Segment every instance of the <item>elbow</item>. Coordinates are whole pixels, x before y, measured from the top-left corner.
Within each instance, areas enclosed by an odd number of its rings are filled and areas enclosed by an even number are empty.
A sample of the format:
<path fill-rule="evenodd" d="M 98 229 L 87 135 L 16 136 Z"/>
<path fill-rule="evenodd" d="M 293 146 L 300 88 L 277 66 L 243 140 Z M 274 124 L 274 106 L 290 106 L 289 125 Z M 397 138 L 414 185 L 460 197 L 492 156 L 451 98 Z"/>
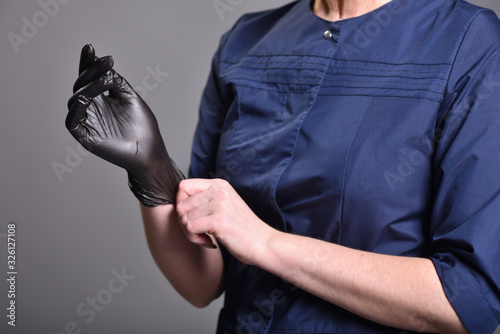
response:
<path fill-rule="evenodd" d="M 191 304 L 197 308 L 204 308 L 210 305 L 213 301 L 217 299 L 222 295 L 224 291 L 224 287 L 223 280 L 220 280 L 217 285 L 211 289 L 207 289 L 205 288 L 197 291 L 199 292 L 197 293 L 190 289 L 190 293 L 182 296 Z"/>
<path fill-rule="evenodd" d="M 223 291 L 222 286 L 218 288 L 220 289 L 215 290 L 210 293 L 199 293 L 195 294 L 183 295 L 184 298 L 192 305 L 197 308 L 204 308 L 210 305 L 213 301 L 217 299 L 222 295 Z"/>
<path fill-rule="evenodd" d="M 198 295 L 198 298 L 186 298 L 187 301 L 192 305 L 197 308 L 201 309 L 206 307 L 210 305 L 210 303 L 215 299 L 213 298 L 205 298 L 201 297 L 201 299 Z"/>
<path fill-rule="evenodd" d="M 195 307 L 201 309 L 206 307 L 211 303 L 209 302 L 204 301 L 198 302 L 200 301 L 197 301 L 193 302 L 189 302 Z"/>

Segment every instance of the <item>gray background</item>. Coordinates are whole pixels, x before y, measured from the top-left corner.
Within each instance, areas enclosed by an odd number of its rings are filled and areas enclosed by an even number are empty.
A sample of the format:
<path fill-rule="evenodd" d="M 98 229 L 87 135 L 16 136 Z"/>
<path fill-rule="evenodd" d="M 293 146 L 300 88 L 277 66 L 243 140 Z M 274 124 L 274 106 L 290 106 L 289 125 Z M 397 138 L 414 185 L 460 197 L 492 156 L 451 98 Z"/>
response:
<path fill-rule="evenodd" d="M 243 13 L 280 6 L 289 0 L 216 0 L 227 5 L 227 11 L 217 14 L 213 0 L 197 1 L 125 1 L 73 0 L 45 11 L 38 1 L 0 1 L 0 333 L 65 333 L 65 327 L 73 321 L 83 333 L 213 333 L 222 302 L 221 297 L 205 309 L 196 309 L 178 296 L 154 264 L 146 244 L 137 202 L 128 189 L 125 172 L 96 157 L 82 153 L 64 126 L 66 106 L 77 72 L 80 49 L 85 43 L 93 43 L 99 56 L 114 55 L 116 69 L 134 86 L 144 86 L 143 81 L 156 68 L 165 73 L 154 88 L 145 91 L 145 99 L 157 116 L 169 153 L 183 171 L 187 171 L 191 144 L 201 93 L 209 72 L 210 62 L 220 37 Z M 15 328 L 7 325 L 6 310 L 8 301 L 6 280 L 7 266 L 7 224 L 11 222 L 17 222 L 17 316 Z M 77 307 L 96 297 L 106 304 L 91 320 L 77 312 Z M 108 285 L 114 276 L 112 270 L 134 276 L 119 293 L 111 293 Z M 37 31 L 24 30 L 25 36 L 30 36 L 15 50 L 8 38 L 10 32 L 22 37 L 25 21 L 38 24 Z M 475 0 L 474 3 L 500 11 L 499 0 Z M 58 176 L 53 166 L 66 166 L 66 172 Z M 47 4 L 56 0 L 40 0 Z M 68 152 L 77 152 L 71 158 Z M 81 310 L 91 310 L 90 305 Z"/>

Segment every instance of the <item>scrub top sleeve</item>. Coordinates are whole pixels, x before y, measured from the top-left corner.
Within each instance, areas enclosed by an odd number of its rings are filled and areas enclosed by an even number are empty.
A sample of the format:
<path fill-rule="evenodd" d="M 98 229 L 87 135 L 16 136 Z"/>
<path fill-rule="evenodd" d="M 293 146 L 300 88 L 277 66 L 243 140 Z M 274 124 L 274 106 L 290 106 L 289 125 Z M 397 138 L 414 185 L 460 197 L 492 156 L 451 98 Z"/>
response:
<path fill-rule="evenodd" d="M 199 117 L 194 136 L 191 155 L 191 161 L 188 176 L 191 178 L 213 178 L 215 174 L 215 164 L 219 141 L 228 106 L 227 97 L 222 92 L 218 81 L 220 54 L 230 32 L 222 36 L 219 48 L 214 56 L 212 60 L 212 65 L 209 77 L 203 93 L 199 110 Z"/>
<path fill-rule="evenodd" d="M 431 257 L 449 300 L 466 327 L 471 334 L 492 334 L 500 323 L 500 118 L 500 24 L 493 12 L 484 10 L 472 20 L 463 40 L 458 48 L 436 128 L 434 172 L 433 184 L 435 195 L 429 232 L 432 251 Z"/>

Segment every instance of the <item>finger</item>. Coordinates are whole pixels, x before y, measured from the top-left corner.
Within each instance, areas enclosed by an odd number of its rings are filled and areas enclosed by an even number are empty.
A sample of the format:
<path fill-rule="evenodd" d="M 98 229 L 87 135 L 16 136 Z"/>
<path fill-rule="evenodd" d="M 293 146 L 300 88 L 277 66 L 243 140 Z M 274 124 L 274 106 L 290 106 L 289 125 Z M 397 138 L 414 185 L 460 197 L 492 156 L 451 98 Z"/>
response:
<path fill-rule="evenodd" d="M 215 213 L 216 209 L 215 204 L 209 200 L 202 199 L 198 200 L 193 197 L 199 197 L 201 194 L 196 194 L 181 203 L 181 206 L 179 218 L 182 224 L 187 225 L 196 220 L 202 217 L 211 216 Z M 192 207 L 188 208 L 188 204 L 190 206 L 195 202 L 197 202 L 196 205 L 192 205 Z M 200 231 L 189 231 L 195 233 L 200 233 Z M 185 203 L 189 201 L 191 203 Z"/>
<path fill-rule="evenodd" d="M 181 224 L 183 224 L 186 231 L 191 242 L 197 243 L 198 237 L 196 236 L 202 235 L 215 234 L 215 223 L 217 219 L 214 215 L 203 215 L 197 218 L 187 221 L 188 222 L 181 221 Z M 205 242 L 209 240 L 202 238 Z"/>
<path fill-rule="evenodd" d="M 186 236 L 188 240 L 192 243 L 197 245 L 200 246 L 212 249 L 216 249 L 217 247 L 210 236 L 207 234 L 191 234 L 187 233 Z"/>
<path fill-rule="evenodd" d="M 188 233 L 197 235 L 202 234 L 208 233 L 213 234 L 215 233 L 215 223 L 221 220 L 217 212 L 217 205 L 211 202 L 199 206 L 192 209 L 188 211 L 178 218 L 180 222 L 184 227 Z"/>
<path fill-rule="evenodd" d="M 79 95 L 71 106 L 67 115 L 65 122 L 66 127 L 77 141 L 81 141 L 84 137 L 84 132 L 85 130 L 82 124 L 85 120 L 87 116 L 87 109 L 90 104 L 90 100 L 83 95 Z"/>
<path fill-rule="evenodd" d="M 182 200 L 177 200 L 176 210 L 180 219 L 185 219 L 187 214 L 193 214 L 193 211 L 201 208 L 208 204 L 212 198 L 210 190 L 206 190 L 208 191 L 201 192 L 188 197 Z"/>
<path fill-rule="evenodd" d="M 79 73 L 79 75 L 97 59 L 95 55 L 95 50 L 91 44 L 87 44 L 82 48 L 80 57 L 79 70 L 78 75 Z"/>
<path fill-rule="evenodd" d="M 186 203 L 177 203 L 177 207 L 181 207 L 178 211 L 180 224 L 188 240 L 193 243 L 202 246 L 209 248 L 217 248 L 211 237 L 206 233 L 211 232 L 203 227 L 198 225 L 199 221 L 196 220 L 212 214 L 211 207 L 208 202 L 197 206 L 190 210 L 186 211 L 183 210 L 187 209 Z M 192 196 L 195 197 L 201 194 L 196 194 Z M 188 199 L 192 200 L 192 197 Z"/>
<path fill-rule="evenodd" d="M 110 56 L 106 56 L 95 61 L 81 73 L 74 84 L 73 88 L 73 92 L 77 91 L 86 85 L 95 80 L 105 73 L 111 70 L 114 64 L 114 59 Z"/>
<path fill-rule="evenodd" d="M 113 74 L 110 70 L 95 80 L 80 89 L 71 96 L 68 102 L 68 109 L 70 109 L 72 105 L 78 97 L 79 95 L 83 95 L 91 99 L 107 91 L 112 87 L 113 83 Z"/>
<path fill-rule="evenodd" d="M 114 74 L 114 78 L 113 85 L 109 92 L 109 96 L 113 98 L 124 99 L 126 99 L 132 97 L 139 97 L 139 96 L 125 78 L 124 78 L 118 73 L 113 70 Z"/>
<path fill-rule="evenodd" d="M 180 182 L 178 187 L 177 200 L 182 201 L 195 194 L 207 190 L 211 187 L 218 181 L 214 179 L 185 179 Z"/>

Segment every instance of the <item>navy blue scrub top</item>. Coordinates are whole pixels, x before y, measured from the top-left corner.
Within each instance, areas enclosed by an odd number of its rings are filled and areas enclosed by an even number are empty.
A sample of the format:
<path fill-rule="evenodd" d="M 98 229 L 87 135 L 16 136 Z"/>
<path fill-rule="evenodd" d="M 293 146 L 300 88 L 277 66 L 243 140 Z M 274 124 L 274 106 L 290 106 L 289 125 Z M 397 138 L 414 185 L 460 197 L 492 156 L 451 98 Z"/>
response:
<path fill-rule="evenodd" d="M 491 334 L 500 322 L 500 70 L 500 23 L 494 12 L 459 0 L 395 0 L 366 15 L 336 22 L 323 20 L 312 13 L 309 0 L 299 0 L 278 9 L 245 15 L 222 38 L 202 100 L 193 147 L 189 177 L 226 178 L 256 214 L 269 225 L 281 231 L 320 239 L 352 248 L 376 253 L 428 258 L 433 262 L 448 298 L 470 333 Z M 312 295 L 256 267 L 242 264 L 222 247 L 226 277 L 224 306 L 220 313 L 217 333 L 401 333 L 401 330 L 375 324 Z"/>

